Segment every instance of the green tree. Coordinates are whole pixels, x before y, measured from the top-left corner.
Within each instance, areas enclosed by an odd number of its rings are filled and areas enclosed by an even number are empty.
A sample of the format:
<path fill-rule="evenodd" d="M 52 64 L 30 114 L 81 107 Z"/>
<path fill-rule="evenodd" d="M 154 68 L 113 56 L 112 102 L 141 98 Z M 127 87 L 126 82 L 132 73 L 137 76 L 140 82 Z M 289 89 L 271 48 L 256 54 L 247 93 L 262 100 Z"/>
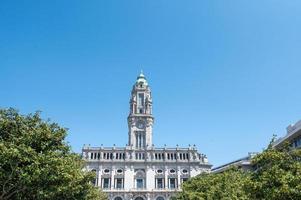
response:
<path fill-rule="evenodd" d="M 227 200 L 239 200 L 237 199 L 244 200 L 249 199 L 249 195 L 246 191 L 245 188 L 249 181 L 249 174 L 244 172 L 236 168 L 232 168 L 222 173 L 214 174 L 202 174 L 191 179 L 183 184 L 182 188 L 182 192 L 178 194 L 177 199 L 180 200 L 216 200 L 220 199 Z"/>
<path fill-rule="evenodd" d="M 250 194 L 252 194 L 252 199 L 273 200 L 294 200 L 301 199 L 301 149 L 290 149 L 288 145 L 286 145 L 280 149 L 274 149 L 270 143 L 268 148 L 254 158 L 252 162 L 256 169 L 252 174 L 251 178 L 250 187 Z"/>
<path fill-rule="evenodd" d="M 183 185 L 183 191 L 178 194 L 177 199 L 180 200 L 229 200 L 237 199 L 266 200 L 297 200 L 301 199 L 301 149 L 292 149 L 287 145 L 277 149 L 272 147 L 273 139 L 268 148 L 253 158 L 252 163 L 254 167 L 254 171 L 247 172 L 234 168 L 228 170 L 222 173 L 212 174 L 203 174 L 191 179 Z"/>
<path fill-rule="evenodd" d="M 20 115 L 15 109 L 0 109 L 0 200 L 10 199 L 23 200 L 35 199 L 39 200 L 62 199 L 67 200 L 71 199 L 84 200 L 102 200 L 107 199 L 104 194 L 91 184 L 96 175 L 91 172 L 86 172 L 83 170 L 84 164 L 79 155 L 72 153 L 70 147 L 66 144 L 65 139 L 67 133 L 66 129 L 61 127 L 57 124 L 42 120 L 39 113 L 27 115 Z"/>

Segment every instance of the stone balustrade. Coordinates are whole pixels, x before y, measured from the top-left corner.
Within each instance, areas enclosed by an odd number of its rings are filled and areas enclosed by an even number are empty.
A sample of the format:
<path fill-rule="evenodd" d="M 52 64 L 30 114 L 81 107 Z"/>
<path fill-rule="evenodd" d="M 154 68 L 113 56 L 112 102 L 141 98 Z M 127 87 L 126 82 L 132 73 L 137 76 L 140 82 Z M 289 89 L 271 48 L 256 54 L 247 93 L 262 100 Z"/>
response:
<path fill-rule="evenodd" d="M 198 153 L 196 147 L 182 148 L 159 148 L 137 149 L 128 146 L 123 148 L 119 147 L 96 147 L 84 146 L 82 150 L 82 156 L 85 160 L 90 161 L 104 161 L 102 162 L 110 161 L 108 162 L 116 161 L 114 162 L 123 161 L 132 161 L 139 162 L 139 161 L 143 162 L 147 161 L 154 162 L 194 162 L 207 163 L 207 159 L 206 155 Z"/>

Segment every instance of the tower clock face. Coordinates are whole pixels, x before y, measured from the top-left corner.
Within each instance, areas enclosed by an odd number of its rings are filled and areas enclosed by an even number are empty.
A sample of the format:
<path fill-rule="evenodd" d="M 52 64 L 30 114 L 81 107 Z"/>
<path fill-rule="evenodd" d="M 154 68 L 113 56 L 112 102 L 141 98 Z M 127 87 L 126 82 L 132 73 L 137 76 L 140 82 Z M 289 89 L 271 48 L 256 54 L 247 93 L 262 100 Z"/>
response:
<path fill-rule="evenodd" d="M 145 122 L 140 120 L 139 120 L 136 125 L 139 129 L 141 129 L 145 128 Z"/>

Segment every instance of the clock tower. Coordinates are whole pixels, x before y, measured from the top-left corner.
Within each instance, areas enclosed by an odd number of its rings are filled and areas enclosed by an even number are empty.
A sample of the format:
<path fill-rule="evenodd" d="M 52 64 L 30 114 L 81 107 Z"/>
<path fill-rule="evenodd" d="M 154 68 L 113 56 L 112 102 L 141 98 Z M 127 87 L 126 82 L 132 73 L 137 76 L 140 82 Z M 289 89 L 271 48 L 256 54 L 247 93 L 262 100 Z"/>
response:
<path fill-rule="evenodd" d="M 152 115 L 152 101 L 150 88 L 145 77 L 143 73 L 141 72 L 136 81 L 134 85 L 131 93 L 130 106 L 130 112 L 128 118 L 129 138 L 128 145 L 136 149 L 149 149 L 152 145 L 152 133 L 153 123 L 154 119 Z"/>

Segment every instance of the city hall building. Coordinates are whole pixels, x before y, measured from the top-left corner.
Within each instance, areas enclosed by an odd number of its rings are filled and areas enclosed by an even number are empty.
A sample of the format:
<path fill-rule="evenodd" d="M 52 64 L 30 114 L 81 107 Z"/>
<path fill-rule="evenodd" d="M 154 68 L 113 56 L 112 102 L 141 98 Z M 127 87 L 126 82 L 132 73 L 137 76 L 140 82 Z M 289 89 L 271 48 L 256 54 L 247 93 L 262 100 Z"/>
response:
<path fill-rule="evenodd" d="M 152 114 L 152 101 L 151 90 L 145 77 L 142 72 L 137 78 L 132 90 L 131 94 L 129 115 L 127 119 L 128 123 L 128 143 L 126 147 L 96 147 L 84 146 L 82 150 L 82 155 L 86 162 L 86 170 L 95 171 L 97 175 L 94 184 L 107 193 L 110 200 L 168 200 L 175 195 L 177 191 L 181 190 L 181 184 L 189 178 L 204 172 L 210 172 L 211 167 L 205 155 L 198 152 L 194 145 L 187 148 L 176 147 L 172 148 L 165 147 L 159 148 L 155 147 L 152 141 L 153 137 L 153 131 L 154 118 Z"/>

